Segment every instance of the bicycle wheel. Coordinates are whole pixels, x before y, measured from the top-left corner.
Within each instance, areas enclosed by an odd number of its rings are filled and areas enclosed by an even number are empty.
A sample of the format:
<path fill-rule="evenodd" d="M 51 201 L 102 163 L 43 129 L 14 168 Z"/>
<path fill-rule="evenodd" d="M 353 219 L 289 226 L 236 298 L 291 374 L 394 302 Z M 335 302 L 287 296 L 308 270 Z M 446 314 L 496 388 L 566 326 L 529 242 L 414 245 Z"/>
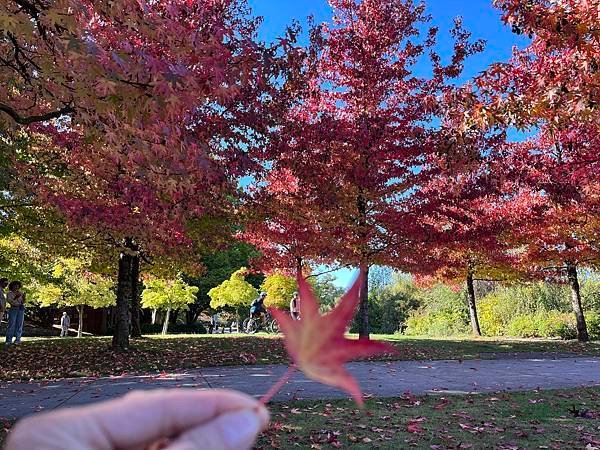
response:
<path fill-rule="evenodd" d="M 249 318 L 245 318 L 242 324 L 242 329 L 239 331 L 242 333 L 247 333 L 247 329 L 249 321 L 252 320 Z"/>
<path fill-rule="evenodd" d="M 246 328 L 246 332 L 250 334 L 255 334 L 259 329 L 259 324 L 258 320 L 252 318 L 249 321 Z"/>
<path fill-rule="evenodd" d="M 271 320 L 268 327 L 269 332 L 277 334 L 280 331 L 279 328 L 278 322 L 275 320 Z"/>

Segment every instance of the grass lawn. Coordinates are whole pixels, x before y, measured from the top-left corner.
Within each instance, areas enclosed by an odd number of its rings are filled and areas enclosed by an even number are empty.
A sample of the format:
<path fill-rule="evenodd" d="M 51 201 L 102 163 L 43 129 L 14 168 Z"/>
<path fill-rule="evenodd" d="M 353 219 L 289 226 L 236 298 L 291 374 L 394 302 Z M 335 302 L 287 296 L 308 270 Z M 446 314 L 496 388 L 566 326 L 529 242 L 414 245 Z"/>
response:
<path fill-rule="evenodd" d="M 270 427 L 260 438 L 257 447 L 265 449 L 320 448 L 362 448 L 396 449 L 409 448 L 438 449 L 519 449 L 526 448 L 555 449 L 600 448 L 600 389 L 587 388 L 556 391 L 539 391 L 493 395 L 437 396 L 417 397 L 407 394 L 399 399 L 369 399 L 361 412 L 351 401 L 329 401 L 284 403 L 271 405 L 272 419 Z"/>
<path fill-rule="evenodd" d="M 288 362 L 282 339 L 277 336 L 266 335 L 204 335 L 150 336 L 132 341 L 133 349 L 125 353 L 115 353 L 110 350 L 110 338 L 106 337 L 60 339 L 56 338 L 41 338 L 25 340 L 21 345 L 0 353 L 0 380 L 53 379 L 67 377 L 118 375 L 213 366 L 282 363 Z M 435 339 L 398 336 L 373 336 L 378 339 L 387 340 L 399 349 L 399 354 L 390 358 L 403 360 L 499 358 L 532 355 L 600 355 L 600 342 L 581 344 L 575 341 L 537 340 L 447 339 Z"/>
<path fill-rule="evenodd" d="M 413 396 L 407 393 L 403 397 L 391 399 L 369 399 L 364 410 L 359 410 L 351 401 L 301 401 L 271 404 L 271 423 L 269 429 L 261 435 L 257 444 L 258 449 L 280 449 L 311 448 L 315 449 L 358 448 L 400 449 L 405 448 L 440 449 L 520 449 L 525 448 L 548 449 L 600 449 L 600 388 L 587 388 L 552 391 L 536 391 L 490 395 L 446 396 Z M 0 448 L 12 424 L 0 419 Z"/>

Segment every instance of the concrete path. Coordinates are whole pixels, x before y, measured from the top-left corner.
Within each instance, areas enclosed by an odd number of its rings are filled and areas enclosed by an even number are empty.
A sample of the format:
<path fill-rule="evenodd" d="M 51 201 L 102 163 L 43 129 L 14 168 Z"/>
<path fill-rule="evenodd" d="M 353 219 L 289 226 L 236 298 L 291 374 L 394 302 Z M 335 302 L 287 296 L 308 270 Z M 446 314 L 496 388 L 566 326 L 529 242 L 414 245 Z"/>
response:
<path fill-rule="evenodd" d="M 407 361 L 385 362 L 359 362 L 347 364 L 349 371 L 358 379 L 365 394 L 383 397 L 399 396 L 408 391 L 415 394 L 436 393 L 457 394 L 511 390 L 551 389 L 584 386 L 600 386 L 600 358 L 581 357 L 556 359 L 523 359 L 455 361 Z M 192 371 L 156 375 L 70 379 L 53 382 L 0 383 L 0 417 L 19 418 L 32 413 L 94 402 L 116 397 L 135 389 L 178 388 L 228 388 L 235 389 L 257 396 L 262 395 L 286 370 L 286 366 L 245 366 L 210 368 Z M 275 398 L 275 400 L 348 398 L 345 393 L 307 379 L 300 373 L 296 373 Z"/>

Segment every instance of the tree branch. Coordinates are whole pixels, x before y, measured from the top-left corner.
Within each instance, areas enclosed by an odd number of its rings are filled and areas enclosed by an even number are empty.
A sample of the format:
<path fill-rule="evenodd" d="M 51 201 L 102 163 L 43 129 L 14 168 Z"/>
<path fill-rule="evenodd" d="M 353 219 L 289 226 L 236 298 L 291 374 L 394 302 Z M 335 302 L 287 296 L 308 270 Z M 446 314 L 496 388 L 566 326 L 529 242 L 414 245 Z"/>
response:
<path fill-rule="evenodd" d="M 65 106 L 58 110 L 39 115 L 26 116 L 26 117 L 19 115 L 19 113 L 8 105 L 2 104 L 0 102 L 0 110 L 8 115 L 17 123 L 21 125 L 27 125 L 38 122 L 41 122 L 61 117 L 62 115 L 69 114 L 75 112 L 75 109 L 71 106 Z"/>
<path fill-rule="evenodd" d="M 345 264 L 347 265 L 338 266 L 335 268 L 321 272 L 317 273 L 313 273 L 305 277 L 304 279 L 307 280 L 312 277 L 317 277 L 326 274 L 334 272 L 338 270 L 339 270 L 350 267 L 350 264 Z"/>

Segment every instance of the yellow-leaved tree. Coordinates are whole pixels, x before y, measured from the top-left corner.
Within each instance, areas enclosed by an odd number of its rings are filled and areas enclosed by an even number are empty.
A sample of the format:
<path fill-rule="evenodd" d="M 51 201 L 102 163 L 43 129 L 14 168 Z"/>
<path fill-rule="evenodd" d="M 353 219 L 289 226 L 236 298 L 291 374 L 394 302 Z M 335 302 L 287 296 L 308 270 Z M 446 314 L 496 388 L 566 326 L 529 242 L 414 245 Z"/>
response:
<path fill-rule="evenodd" d="M 33 285 L 32 296 L 41 306 L 76 307 L 78 311 L 78 337 L 82 337 L 83 329 L 83 316 L 84 306 L 95 308 L 102 308 L 116 305 L 116 296 L 114 290 L 114 283 L 109 279 L 88 270 L 88 264 L 83 260 L 71 258 L 60 258 L 53 266 L 50 276 L 50 282 Z"/>
<path fill-rule="evenodd" d="M 267 295 L 265 299 L 265 305 L 271 307 L 276 307 L 282 309 L 288 309 L 293 295 L 298 290 L 296 278 L 279 273 L 274 273 L 267 276 L 261 287 L 261 288 Z"/>
<path fill-rule="evenodd" d="M 242 308 L 249 307 L 251 303 L 258 295 L 257 289 L 244 279 L 248 270 L 244 266 L 233 273 L 230 278 L 209 291 L 207 295 L 211 298 L 210 307 L 214 309 L 225 308 L 229 308 L 234 310 L 237 316 L 238 328 L 240 325 L 240 311 Z"/>
<path fill-rule="evenodd" d="M 163 324 L 162 335 L 167 334 L 169 321 L 171 310 L 187 309 L 187 305 L 196 301 L 196 294 L 200 288 L 194 286 L 190 286 L 180 279 L 172 280 L 156 279 L 152 279 L 145 282 L 145 287 L 141 297 L 142 307 L 157 310 L 166 310 L 165 319 Z"/>

